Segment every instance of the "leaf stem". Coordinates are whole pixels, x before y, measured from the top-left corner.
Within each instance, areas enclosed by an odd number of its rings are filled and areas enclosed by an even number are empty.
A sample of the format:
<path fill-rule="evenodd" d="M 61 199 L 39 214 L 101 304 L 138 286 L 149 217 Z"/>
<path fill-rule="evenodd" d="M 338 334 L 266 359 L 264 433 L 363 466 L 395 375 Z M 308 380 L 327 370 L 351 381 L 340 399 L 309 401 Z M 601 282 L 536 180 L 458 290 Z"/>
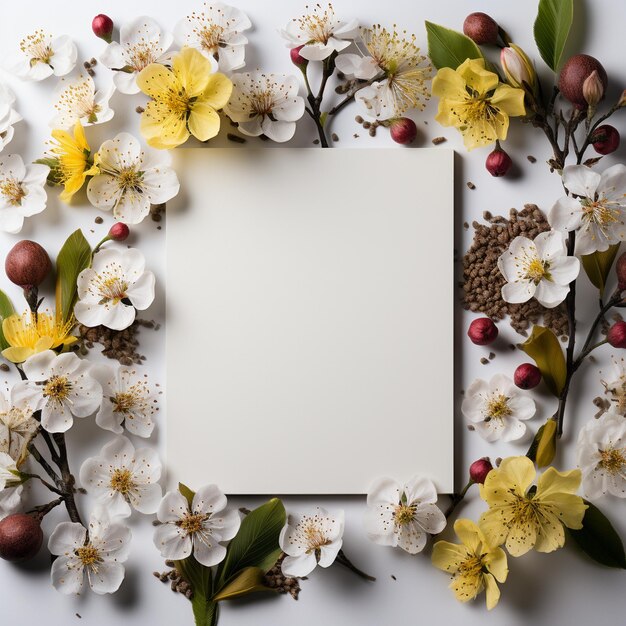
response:
<path fill-rule="evenodd" d="M 348 559 L 343 550 L 340 550 L 336 558 L 336 562 L 342 565 L 365 580 L 372 582 L 376 580 L 376 578 L 367 574 L 358 568 Z"/>

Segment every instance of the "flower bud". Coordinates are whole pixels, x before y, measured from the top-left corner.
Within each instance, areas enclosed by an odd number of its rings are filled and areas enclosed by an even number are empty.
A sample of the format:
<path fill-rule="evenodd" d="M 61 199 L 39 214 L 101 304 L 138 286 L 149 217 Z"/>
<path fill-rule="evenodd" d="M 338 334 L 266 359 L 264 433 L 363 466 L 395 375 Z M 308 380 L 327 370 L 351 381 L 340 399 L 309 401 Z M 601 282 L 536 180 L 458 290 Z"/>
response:
<path fill-rule="evenodd" d="M 92 29 L 95 35 L 108 43 L 111 43 L 114 24 L 110 17 L 103 14 L 99 14 L 93 18 L 92 25 Z"/>
<path fill-rule="evenodd" d="M 616 273 L 618 281 L 618 290 L 622 291 L 626 290 L 626 252 L 623 252 L 618 258 L 616 264 Z"/>
<path fill-rule="evenodd" d="M 110 229 L 108 235 L 111 240 L 117 241 L 121 242 L 126 240 L 130 233 L 129 227 L 124 223 L 120 222 L 116 222 Z"/>
<path fill-rule="evenodd" d="M 24 240 L 17 243 L 8 254 L 5 261 L 5 272 L 10 281 L 24 289 L 39 286 L 47 276 L 51 268 L 51 263 L 48 254 L 40 245 L 32 241 Z"/>
<path fill-rule="evenodd" d="M 38 552 L 41 547 L 43 540 L 43 534 L 39 520 L 30 515 L 24 514 L 12 514 L 0 521 L 0 558 L 9 561 L 14 562 L 27 560 L 33 558 Z"/>
<path fill-rule="evenodd" d="M 463 30 L 464 34 L 476 43 L 480 45 L 485 44 L 496 44 L 498 39 L 499 27 L 495 20 L 485 13 L 479 12 L 475 12 L 467 16 L 463 25 Z"/>
<path fill-rule="evenodd" d="M 401 118 L 396 118 L 390 121 L 390 133 L 391 137 L 395 142 L 403 145 L 407 145 L 413 142 L 417 135 L 417 127 L 415 123 L 412 119 L 405 117 L 399 117 Z"/>
<path fill-rule="evenodd" d="M 485 164 L 486 168 L 491 175 L 495 177 L 502 177 L 507 173 L 512 165 L 512 161 L 509 155 L 505 151 L 500 148 L 495 148 L 488 156 Z"/>
<path fill-rule="evenodd" d="M 472 342 L 477 345 L 487 345 L 492 343 L 498 337 L 498 328 L 490 318 L 485 317 L 473 320 L 470 325 L 467 334 Z"/>
<path fill-rule="evenodd" d="M 514 382 L 517 387 L 526 390 L 535 388 L 540 382 L 542 378 L 542 374 L 538 367 L 530 363 L 523 363 L 517 367 L 514 373 Z"/>
<path fill-rule="evenodd" d="M 604 96 L 608 82 L 608 78 L 605 69 L 599 61 L 590 55 L 578 54 L 570 58 L 561 69 L 558 86 L 561 93 L 567 100 L 580 109 L 585 109 L 590 105 L 590 101 L 594 101 L 593 108 Z"/>
<path fill-rule="evenodd" d="M 537 87 L 537 77 L 536 72 L 531 61 L 524 51 L 518 46 L 510 43 L 510 47 L 506 47 L 501 50 L 501 63 L 507 82 L 513 87 L 531 91 L 535 96 Z"/>
<path fill-rule="evenodd" d="M 609 328 L 607 335 L 607 340 L 610 345 L 615 348 L 626 348 L 626 322 L 622 321 L 619 321 Z"/>
<path fill-rule="evenodd" d="M 300 51 L 305 46 L 303 45 L 290 49 L 290 57 L 293 64 L 297 67 L 301 69 L 305 68 L 308 65 L 309 61 L 300 55 Z"/>
<path fill-rule="evenodd" d="M 597 153 L 604 155 L 612 153 L 619 147 L 620 141 L 620 135 L 616 128 L 610 125 L 601 125 L 592 133 L 591 140 L 592 144 Z"/>
<path fill-rule="evenodd" d="M 470 465 L 469 472 L 470 479 L 475 483 L 480 484 L 484 484 L 486 478 L 489 473 L 493 468 L 493 466 L 488 458 L 484 457 L 475 461 Z"/>

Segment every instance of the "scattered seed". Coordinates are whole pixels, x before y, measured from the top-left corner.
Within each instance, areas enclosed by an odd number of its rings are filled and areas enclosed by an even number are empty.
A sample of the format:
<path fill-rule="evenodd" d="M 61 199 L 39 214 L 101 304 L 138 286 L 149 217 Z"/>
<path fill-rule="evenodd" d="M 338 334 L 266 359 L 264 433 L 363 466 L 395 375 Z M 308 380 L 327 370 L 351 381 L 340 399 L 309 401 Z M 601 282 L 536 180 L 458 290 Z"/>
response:
<path fill-rule="evenodd" d="M 95 77 L 95 71 L 90 67 L 86 69 L 87 73 L 90 77 Z"/>
<path fill-rule="evenodd" d="M 489 362 L 489 360 L 487 358 L 483 357 L 480 359 L 480 363 L 484 365 L 488 364 Z"/>
<path fill-rule="evenodd" d="M 82 617 L 79 613 L 75 613 L 75 615 L 78 619 L 82 619 Z"/>
<path fill-rule="evenodd" d="M 85 69 L 89 69 L 91 67 L 90 62 L 86 61 L 83 64 L 83 66 Z"/>
<path fill-rule="evenodd" d="M 467 430 L 470 431 L 474 431 L 475 429 L 475 427 L 474 426 L 470 424 L 471 425 L 467 425 Z"/>
<path fill-rule="evenodd" d="M 333 142 L 338 142 L 339 140 L 339 138 L 337 134 L 336 133 L 332 133 L 331 137 Z"/>
<path fill-rule="evenodd" d="M 97 59 L 94 57 L 92 57 L 89 62 L 91 66 L 96 66 L 97 64 Z"/>
<path fill-rule="evenodd" d="M 355 121 L 359 124 L 363 124 L 364 120 L 364 118 L 362 116 L 358 115 L 355 117 Z"/>
<path fill-rule="evenodd" d="M 102 224 L 104 221 L 102 217 L 101 216 L 97 216 L 94 221 L 95 221 L 96 224 Z"/>
<path fill-rule="evenodd" d="M 432 139 L 432 144 L 437 145 L 439 145 L 447 141 L 447 139 L 446 138 L 442 136 L 439 136 Z"/>
<path fill-rule="evenodd" d="M 357 139 L 361 136 L 359 134 L 355 133 L 353 134 L 353 138 Z"/>
<path fill-rule="evenodd" d="M 318 139 L 314 139 L 312 143 L 315 145 L 318 145 L 320 142 L 320 140 Z"/>
<path fill-rule="evenodd" d="M 140 114 L 144 112 L 145 110 L 143 107 L 139 106 L 137 106 L 135 110 L 138 114 Z"/>
<path fill-rule="evenodd" d="M 3 363 L 1 364 L 0 365 L 0 370 L 4 372 L 9 372 L 10 370 L 9 366 L 7 364 Z"/>
<path fill-rule="evenodd" d="M 364 121 L 363 124 L 362 123 L 364 129 L 368 129 L 371 128 L 372 124 L 368 121 Z"/>
<path fill-rule="evenodd" d="M 464 222 L 463 226 L 465 230 L 468 230 L 469 228 L 469 224 L 468 222 Z"/>
<path fill-rule="evenodd" d="M 493 360 L 496 356 L 496 354 L 494 352 L 490 352 L 488 356 L 489 360 Z"/>
<path fill-rule="evenodd" d="M 375 137 L 377 133 L 376 126 L 371 126 L 368 131 L 370 136 L 373 137 Z"/>
<path fill-rule="evenodd" d="M 476 189 L 476 185 L 473 182 L 469 181 L 466 183 L 467 187 L 471 190 L 475 190 Z"/>
<path fill-rule="evenodd" d="M 528 161 L 533 164 L 537 162 L 537 160 L 534 156 L 530 155 L 528 155 L 527 158 Z"/>
<path fill-rule="evenodd" d="M 395 582 L 397 580 L 396 576 L 392 574 L 391 577 Z"/>
<path fill-rule="evenodd" d="M 232 133 L 227 133 L 227 139 L 233 142 L 237 143 L 242 144 L 246 143 L 246 139 L 240 136 L 236 135 Z"/>

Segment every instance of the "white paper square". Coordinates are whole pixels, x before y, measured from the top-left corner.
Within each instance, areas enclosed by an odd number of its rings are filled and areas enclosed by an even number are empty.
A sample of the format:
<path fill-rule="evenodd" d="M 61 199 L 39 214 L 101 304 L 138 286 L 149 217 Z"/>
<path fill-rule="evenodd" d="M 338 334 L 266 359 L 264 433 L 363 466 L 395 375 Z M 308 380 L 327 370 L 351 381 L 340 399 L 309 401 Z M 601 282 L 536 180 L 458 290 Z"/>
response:
<path fill-rule="evenodd" d="M 197 486 L 213 481 L 230 494 L 365 494 L 372 480 L 385 474 L 404 481 L 416 474 L 430 475 L 441 492 L 453 491 L 453 151 L 442 149 L 245 149 L 188 149 L 175 151 L 184 205 L 168 211 L 167 246 L 167 442 L 170 477 Z"/>

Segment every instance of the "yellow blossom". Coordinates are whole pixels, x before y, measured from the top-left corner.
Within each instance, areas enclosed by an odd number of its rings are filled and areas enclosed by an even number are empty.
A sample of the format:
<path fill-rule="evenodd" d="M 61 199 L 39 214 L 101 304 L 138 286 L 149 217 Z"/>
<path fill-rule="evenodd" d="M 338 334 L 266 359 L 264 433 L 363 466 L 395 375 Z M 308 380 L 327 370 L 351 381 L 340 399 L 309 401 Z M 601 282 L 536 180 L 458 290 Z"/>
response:
<path fill-rule="evenodd" d="M 74 127 L 73 135 L 63 130 L 52 130 L 52 136 L 56 143 L 52 143 L 51 151 L 54 163 L 52 167 L 57 182 L 65 187 L 60 195 L 60 199 L 65 202 L 69 201 L 75 193 L 81 189 L 87 177 L 97 174 L 98 170 L 91 160 L 91 151 L 81 124 L 78 120 Z"/>
<path fill-rule="evenodd" d="M 43 313 L 34 314 L 29 311 L 21 315 L 15 314 L 5 318 L 2 324 L 2 330 L 9 347 L 2 351 L 2 355 L 8 360 L 15 363 L 21 363 L 34 354 L 50 349 L 65 348 L 76 341 L 76 337 L 70 335 L 74 322 L 60 323 L 49 313 Z"/>
<path fill-rule="evenodd" d="M 487 540 L 493 545 L 505 544 L 511 556 L 521 556 L 533 548 L 540 552 L 550 552 L 563 546 L 565 541 L 564 526 L 574 529 L 581 529 L 586 507 L 581 497 L 576 494 L 581 482 L 581 470 L 573 470 L 561 473 L 551 467 L 539 477 L 536 487 L 532 486 L 536 473 L 533 462 L 527 457 L 520 456 L 504 459 L 499 468 L 491 471 L 480 489 L 481 496 L 489 506 L 489 510 L 482 514 L 479 522 L 480 528 Z"/>
<path fill-rule="evenodd" d="M 496 582 L 504 583 L 508 575 L 507 558 L 505 552 L 500 548 L 489 544 L 477 525 L 469 519 L 460 519 L 455 522 L 454 529 L 462 544 L 456 544 L 445 541 L 439 541 L 433 546 L 432 561 L 434 566 L 451 574 L 453 578 L 450 587 L 454 592 L 457 599 L 462 603 L 476 598 L 478 594 L 485 590 L 487 608 L 490 610 L 496 606 L 500 597 L 500 592 Z"/>
<path fill-rule="evenodd" d="M 465 145 L 468 150 L 492 144 L 497 140 L 504 140 L 507 135 L 510 117 L 525 115 L 524 98 L 524 91 L 499 82 L 498 75 L 487 70 L 483 59 L 468 59 L 455 70 L 448 68 L 441 68 L 433 80 L 432 93 L 440 98 L 438 112 L 435 119 L 444 126 L 450 126 L 458 128 L 464 138 Z"/>
<path fill-rule="evenodd" d="M 151 63 L 137 75 L 137 84 L 144 93 L 152 98 L 147 105 L 141 119 L 141 131 L 149 145 L 161 149 L 171 149 L 185 142 L 191 134 L 201 141 L 206 141 L 218 134 L 220 126 L 220 118 L 216 110 L 223 108 L 229 100 L 232 90 L 232 82 L 222 73 L 212 73 L 211 62 L 194 48 L 185 47 L 173 58 L 171 70 L 161 64 Z"/>

